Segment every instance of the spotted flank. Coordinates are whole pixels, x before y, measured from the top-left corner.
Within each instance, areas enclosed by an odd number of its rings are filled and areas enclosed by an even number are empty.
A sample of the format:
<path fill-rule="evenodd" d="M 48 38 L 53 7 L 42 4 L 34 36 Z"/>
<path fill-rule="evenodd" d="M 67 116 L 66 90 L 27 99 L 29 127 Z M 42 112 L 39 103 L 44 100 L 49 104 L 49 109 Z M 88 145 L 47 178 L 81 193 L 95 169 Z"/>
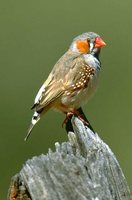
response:
<path fill-rule="evenodd" d="M 81 69 L 79 73 L 79 79 L 73 84 L 71 86 L 65 93 L 66 95 L 70 95 L 73 94 L 74 96 L 74 92 L 75 92 L 82 89 L 87 87 L 91 78 L 92 78 L 92 75 L 93 77 L 95 73 L 95 69 L 93 67 L 89 67 L 86 63 L 82 63 L 82 65 Z"/>

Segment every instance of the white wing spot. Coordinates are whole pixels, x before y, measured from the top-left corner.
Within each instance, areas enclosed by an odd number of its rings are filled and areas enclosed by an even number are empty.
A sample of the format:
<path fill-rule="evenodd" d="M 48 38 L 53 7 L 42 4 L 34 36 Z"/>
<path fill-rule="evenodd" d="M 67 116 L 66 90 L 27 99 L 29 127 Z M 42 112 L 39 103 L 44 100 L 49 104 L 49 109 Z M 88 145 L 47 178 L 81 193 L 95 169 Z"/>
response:
<path fill-rule="evenodd" d="M 39 103 L 40 99 L 41 101 L 42 95 L 42 94 L 45 90 L 45 88 L 43 84 L 42 86 L 39 90 L 36 96 L 34 103 L 35 104 Z"/>

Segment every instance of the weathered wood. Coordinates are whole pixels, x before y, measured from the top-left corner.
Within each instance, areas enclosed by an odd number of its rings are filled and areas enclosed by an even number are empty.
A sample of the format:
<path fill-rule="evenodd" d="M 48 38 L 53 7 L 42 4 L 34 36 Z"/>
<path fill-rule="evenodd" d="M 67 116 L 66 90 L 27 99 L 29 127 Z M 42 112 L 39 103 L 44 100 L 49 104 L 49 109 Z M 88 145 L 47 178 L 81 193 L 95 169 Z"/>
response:
<path fill-rule="evenodd" d="M 131 194 L 125 178 L 117 160 L 115 156 L 108 146 L 101 140 L 97 134 L 92 132 L 89 128 L 85 127 L 81 121 L 77 118 L 73 117 L 72 122 L 74 132 L 69 132 L 68 134 L 69 142 L 65 142 L 61 144 L 57 143 L 55 144 L 56 150 L 55 152 L 49 149 L 48 155 L 41 155 L 37 157 L 34 157 L 26 162 L 19 174 L 13 177 L 9 191 L 8 199 L 13 200 L 17 199 L 34 200 L 132 200 Z"/>

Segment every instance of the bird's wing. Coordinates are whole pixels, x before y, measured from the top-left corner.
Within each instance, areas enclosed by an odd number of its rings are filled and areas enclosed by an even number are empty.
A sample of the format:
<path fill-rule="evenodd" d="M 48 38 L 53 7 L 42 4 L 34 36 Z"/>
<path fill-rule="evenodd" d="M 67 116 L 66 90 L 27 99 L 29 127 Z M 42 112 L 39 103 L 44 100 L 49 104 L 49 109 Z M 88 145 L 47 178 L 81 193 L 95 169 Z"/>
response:
<path fill-rule="evenodd" d="M 63 90 L 61 86 L 62 86 L 61 80 L 59 80 L 55 79 L 52 73 L 51 73 L 48 78 L 41 87 L 36 96 L 33 107 L 31 108 L 36 108 L 37 113 L 38 112 L 40 111 L 41 113 L 41 109 L 45 108 L 45 107 L 51 103 L 56 99 L 62 94 L 63 94 Z"/>
<path fill-rule="evenodd" d="M 86 64 L 85 62 L 84 64 L 84 59 L 80 56 L 76 55 L 72 56 L 68 55 L 68 59 L 66 59 L 67 57 L 66 53 L 56 64 L 50 74 L 48 78 L 44 83 L 40 89 L 35 99 L 35 103 L 33 107 L 33 108 L 36 107 L 36 111 L 40 111 L 47 106 L 56 100 L 62 95 L 66 92 L 73 92 L 87 86 L 90 76 L 92 76 L 94 73 L 94 69 Z"/>

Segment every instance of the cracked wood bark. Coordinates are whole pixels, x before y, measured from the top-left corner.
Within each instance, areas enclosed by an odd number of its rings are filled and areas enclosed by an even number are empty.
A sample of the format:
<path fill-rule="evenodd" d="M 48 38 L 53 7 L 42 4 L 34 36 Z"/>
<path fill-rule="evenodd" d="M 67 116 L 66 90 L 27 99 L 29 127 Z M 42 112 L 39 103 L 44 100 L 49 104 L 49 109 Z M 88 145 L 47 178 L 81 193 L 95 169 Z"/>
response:
<path fill-rule="evenodd" d="M 125 178 L 117 160 L 115 156 L 108 146 L 102 141 L 96 133 L 92 132 L 89 128 L 85 127 L 81 121 L 77 118 L 73 116 L 72 123 L 74 132 L 69 131 L 68 135 L 69 141 L 61 144 L 57 143 L 55 145 L 56 149 L 54 153 L 50 148 L 47 155 L 41 155 L 37 157 L 34 157 L 26 162 L 20 172 L 12 178 L 8 196 L 8 200 L 31 200 L 29 199 L 36 200 L 132 200 L 131 194 Z"/>

